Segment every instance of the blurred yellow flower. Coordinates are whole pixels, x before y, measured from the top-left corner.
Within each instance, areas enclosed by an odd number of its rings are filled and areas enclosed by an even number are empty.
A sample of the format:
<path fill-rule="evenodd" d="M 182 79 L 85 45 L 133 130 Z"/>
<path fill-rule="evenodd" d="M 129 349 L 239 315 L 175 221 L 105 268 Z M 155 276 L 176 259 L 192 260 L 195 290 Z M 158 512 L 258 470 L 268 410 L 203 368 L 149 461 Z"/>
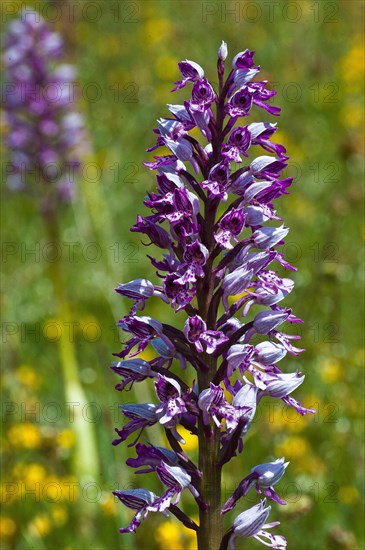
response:
<path fill-rule="evenodd" d="M 111 494 L 108 493 L 103 495 L 100 504 L 101 507 L 103 512 L 107 515 L 112 516 L 116 514 L 117 509 L 116 504 L 114 498 Z"/>
<path fill-rule="evenodd" d="M 57 437 L 57 444 L 62 447 L 66 449 L 68 449 L 72 447 L 75 443 L 75 434 L 73 430 L 69 429 L 65 429 L 60 432 Z"/>
<path fill-rule="evenodd" d="M 20 383 L 32 389 L 36 389 L 40 386 L 41 378 L 37 372 L 29 365 L 23 363 L 16 371 L 16 376 Z"/>
<path fill-rule="evenodd" d="M 44 514 L 36 515 L 29 525 L 29 530 L 32 535 L 36 537 L 42 538 L 48 534 L 51 530 L 51 522 L 48 515 Z"/>
<path fill-rule="evenodd" d="M 298 459 L 304 456 L 308 457 L 307 456 L 310 451 L 310 449 L 308 441 L 302 437 L 298 436 L 290 436 L 280 443 L 275 446 L 275 451 L 278 456 L 284 456 L 288 460 L 292 460 Z"/>
<path fill-rule="evenodd" d="M 39 428 L 35 425 L 31 423 L 24 423 L 22 424 L 17 424 L 10 427 L 7 434 L 8 439 L 11 445 L 18 447 L 22 447 L 31 449 L 39 447 L 41 443 L 41 438 Z"/>
<path fill-rule="evenodd" d="M 68 513 L 66 508 L 64 506 L 56 504 L 52 506 L 51 512 L 51 516 L 54 523 L 57 527 L 63 526 L 67 521 L 68 517 Z"/>
<path fill-rule="evenodd" d="M 196 532 L 180 524 L 177 524 L 168 520 L 161 524 L 157 527 L 155 536 L 161 550 L 197 550 Z M 192 518 L 198 525 L 198 518 L 193 516 Z"/>
<path fill-rule="evenodd" d="M 348 486 L 343 486 L 339 488 L 338 496 L 339 500 L 345 504 L 353 504 L 357 503 L 360 499 L 360 497 L 359 492 L 357 488 L 351 485 L 346 485 Z"/>
<path fill-rule="evenodd" d="M 151 45 L 155 45 L 161 42 L 166 43 L 172 33 L 172 28 L 171 23 L 168 19 L 158 18 L 152 18 L 146 22 L 143 30 L 143 34 L 144 40 Z"/>
<path fill-rule="evenodd" d="M 175 523 L 171 521 L 165 521 L 158 526 L 155 533 L 156 540 L 159 544 L 159 548 L 162 550 L 187 550 L 183 543 L 181 535 L 182 530 L 180 526 Z"/>
<path fill-rule="evenodd" d="M 196 532 L 191 529 L 190 529 L 183 527 L 183 529 L 186 539 L 188 546 L 185 546 L 186 550 L 198 550 Z M 199 518 L 193 517 L 192 518 L 195 522 L 195 523 L 199 524 L 198 519 Z"/>
<path fill-rule="evenodd" d="M 13 519 L 6 517 L 1 516 L 0 519 L 0 536 L 3 537 L 9 537 L 13 535 L 15 533 L 16 529 L 16 525 Z"/>
<path fill-rule="evenodd" d="M 24 474 L 24 479 L 26 483 L 32 484 L 43 481 L 46 475 L 46 471 L 43 465 L 35 463 L 31 463 L 33 464 L 27 465 L 25 467 Z"/>
<path fill-rule="evenodd" d="M 332 384 L 338 382 L 342 377 L 342 372 L 339 364 L 335 360 L 329 361 L 328 359 L 320 369 L 320 375 L 325 383 Z"/>

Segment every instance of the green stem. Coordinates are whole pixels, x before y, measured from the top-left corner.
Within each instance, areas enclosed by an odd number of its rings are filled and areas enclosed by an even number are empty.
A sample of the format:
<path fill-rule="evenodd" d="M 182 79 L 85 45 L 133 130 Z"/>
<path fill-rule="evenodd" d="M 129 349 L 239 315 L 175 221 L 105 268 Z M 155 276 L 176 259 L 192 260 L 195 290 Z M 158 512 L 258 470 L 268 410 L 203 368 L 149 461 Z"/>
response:
<path fill-rule="evenodd" d="M 79 379 L 78 366 L 74 343 L 68 331 L 63 329 L 71 322 L 71 312 L 64 283 L 61 258 L 49 264 L 50 277 L 52 281 L 57 312 L 61 328 L 61 336 L 58 342 L 59 348 L 59 355 L 64 382 L 65 396 L 68 403 L 73 404 L 72 408 L 74 415 L 72 419 L 76 440 L 73 456 L 73 469 L 79 482 L 86 478 L 98 479 L 99 468 L 97 447 L 93 424 L 87 421 L 83 414 L 84 408 L 88 401 Z M 44 218 L 49 242 L 59 243 L 59 230 L 56 209 L 52 208 L 44 214 Z M 90 509 L 89 504 L 85 502 L 86 508 Z"/>
<path fill-rule="evenodd" d="M 198 550 L 218 550 L 223 534 L 223 520 L 221 514 L 221 468 L 218 464 L 220 444 L 220 429 L 214 424 L 208 428 L 204 426 L 201 414 L 198 421 L 199 457 L 199 468 L 203 474 L 200 488 L 202 497 L 208 505 L 208 510 L 200 510 L 200 522 L 198 534 Z M 210 257 L 206 266 L 206 274 L 198 291 L 198 305 L 199 313 L 209 328 L 215 328 L 216 319 L 208 320 L 208 315 L 214 289 L 214 274 L 212 274 L 212 260 Z M 199 394 L 205 389 L 209 388 L 217 369 L 217 359 L 204 353 L 202 359 L 209 368 L 208 370 L 198 369 L 198 380 Z M 208 235 L 212 235 L 212 229 L 215 222 L 216 208 L 212 208 L 207 216 Z M 212 241 L 207 246 L 212 250 Z"/>
<path fill-rule="evenodd" d="M 218 464 L 220 441 L 220 429 L 214 425 L 212 432 L 208 437 L 201 418 L 199 418 L 198 434 L 199 440 L 199 468 L 202 472 L 201 491 L 202 496 L 209 507 L 206 511 L 200 510 L 200 522 L 198 534 L 198 550 L 218 550 L 223 534 L 223 521 L 221 513 L 221 468 Z M 198 378 L 199 392 L 208 387 L 212 377 L 213 369 L 210 369 L 208 373 L 200 373 Z"/>
<path fill-rule="evenodd" d="M 201 494 L 208 506 L 208 510 L 200 510 L 200 522 L 198 534 L 198 550 L 218 550 L 221 544 L 223 535 L 223 519 L 221 513 L 221 480 L 222 468 L 219 464 L 220 438 L 220 429 L 211 421 L 210 426 L 204 426 L 201 414 L 198 421 L 199 457 L 199 468 L 202 472 L 201 487 Z M 213 270 L 213 264 L 216 256 L 215 249 L 216 245 L 213 236 L 219 200 L 215 199 L 205 201 L 205 243 L 210 253 L 205 268 L 205 276 L 198 285 L 197 296 L 199 314 L 206 323 L 208 329 L 216 329 L 217 307 L 211 307 L 215 285 L 215 276 Z M 212 160 L 213 165 L 221 160 L 221 150 L 224 137 L 223 127 L 225 116 L 224 108 L 226 95 L 230 84 L 232 71 L 223 86 L 223 71 L 220 72 L 218 63 L 219 89 L 219 95 L 217 103 L 215 130 L 213 134 L 212 145 L 213 149 Z M 209 387 L 217 372 L 217 359 L 204 353 L 201 358 L 209 368 L 205 370 L 198 369 L 198 386 L 199 394 Z"/>

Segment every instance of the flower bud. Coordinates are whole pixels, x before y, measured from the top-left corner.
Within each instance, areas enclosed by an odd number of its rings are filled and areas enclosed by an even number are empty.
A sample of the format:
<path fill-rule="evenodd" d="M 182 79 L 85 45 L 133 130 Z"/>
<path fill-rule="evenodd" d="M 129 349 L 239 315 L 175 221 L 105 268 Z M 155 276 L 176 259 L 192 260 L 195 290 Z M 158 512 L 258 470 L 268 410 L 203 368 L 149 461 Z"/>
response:
<path fill-rule="evenodd" d="M 218 59 L 221 61 L 225 61 L 227 57 L 228 53 L 228 50 L 227 45 L 223 40 L 218 50 Z"/>

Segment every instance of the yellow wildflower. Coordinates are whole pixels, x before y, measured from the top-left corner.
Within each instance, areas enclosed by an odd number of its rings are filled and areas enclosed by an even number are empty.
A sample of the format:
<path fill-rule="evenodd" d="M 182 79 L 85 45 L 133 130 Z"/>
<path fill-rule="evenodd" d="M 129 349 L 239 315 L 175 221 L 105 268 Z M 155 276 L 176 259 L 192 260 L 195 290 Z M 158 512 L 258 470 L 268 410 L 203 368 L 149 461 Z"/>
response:
<path fill-rule="evenodd" d="M 320 369 L 320 374 L 322 378 L 326 383 L 331 384 L 338 382 L 342 378 L 342 374 L 340 366 L 335 360 L 330 361 L 326 361 L 324 365 Z"/>
<path fill-rule="evenodd" d="M 22 447 L 30 449 L 39 447 L 41 443 L 41 438 L 39 428 L 35 425 L 31 423 L 15 424 L 9 428 L 7 436 L 10 444 L 16 447 Z"/>
<path fill-rule="evenodd" d="M 165 521 L 158 526 L 156 530 L 156 539 L 159 543 L 161 550 L 185 550 L 181 535 L 182 530 L 180 526 L 175 523 L 171 521 Z"/>
<path fill-rule="evenodd" d="M 45 477 L 46 473 L 46 471 L 43 465 L 35 463 L 33 463 L 24 468 L 24 480 L 26 484 L 32 484 L 43 481 Z"/>
<path fill-rule="evenodd" d="M 52 506 L 51 514 L 54 524 L 58 527 L 62 526 L 66 523 L 68 518 L 68 514 L 67 510 L 64 506 L 56 504 L 56 505 Z"/>
<path fill-rule="evenodd" d="M 6 517 L 1 516 L 0 519 L 0 536 L 3 537 L 9 537 L 13 535 L 15 533 L 16 529 L 16 525 L 13 519 Z"/>
<path fill-rule="evenodd" d="M 163 41 L 165 43 L 167 42 L 172 32 L 172 27 L 170 21 L 166 19 L 160 18 L 152 18 L 146 22 L 143 32 L 144 40 L 147 40 L 148 43 L 153 46 Z"/>
<path fill-rule="evenodd" d="M 110 494 L 103 494 L 100 504 L 103 512 L 104 513 L 109 516 L 112 516 L 116 514 L 116 510 L 117 510 L 115 501 L 112 495 Z"/>
<path fill-rule="evenodd" d="M 306 439 L 302 437 L 298 436 L 290 436 L 276 446 L 275 451 L 278 456 L 284 456 L 288 460 L 293 460 L 298 459 L 308 454 L 309 450 L 309 445 Z"/>

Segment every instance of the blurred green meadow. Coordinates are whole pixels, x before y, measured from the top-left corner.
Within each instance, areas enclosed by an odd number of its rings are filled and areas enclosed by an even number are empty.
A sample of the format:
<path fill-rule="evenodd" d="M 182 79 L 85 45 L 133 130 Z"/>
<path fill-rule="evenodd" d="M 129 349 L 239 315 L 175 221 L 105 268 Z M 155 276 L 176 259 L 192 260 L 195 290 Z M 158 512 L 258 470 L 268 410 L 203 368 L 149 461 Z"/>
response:
<path fill-rule="evenodd" d="M 278 91 L 274 104 L 283 108 L 276 141 L 285 145 L 291 159 L 285 175 L 296 177 L 290 193 L 277 203 L 278 213 L 291 229 L 284 248 L 287 259 L 297 267 L 295 290 L 285 302 L 303 320 L 301 345 L 308 350 L 297 359 L 285 358 L 288 370 L 300 369 L 307 378 L 294 397 L 317 410 L 315 416 L 300 418 L 280 404 L 261 406 L 242 454 L 225 471 L 223 493 L 228 496 L 253 465 L 283 456 L 291 463 L 278 486 L 278 494 L 288 502 L 286 507 L 273 506 L 270 521 L 281 520 L 280 532 L 287 537 L 289 550 L 352 550 L 364 548 L 363 497 L 364 452 L 363 437 L 363 284 L 362 243 L 365 233 L 362 200 L 364 41 L 364 3 L 360 0 L 272 2 L 244 1 L 66 1 L 2 2 L 2 30 L 22 5 L 34 6 L 65 38 L 68 61 L 77 65 L 78 109 L 86 119 L 91 146 L 77 184 L 77 196 L 72 206 L 61 208 L 59 242 L 49 242 L 36 203 L 28 195 L 12 193 L 5 184 L 6 150 L 2 170 L 2 390 L 2 469 L 1 550 L 74 550 L 81 549 L 195 550 L 194 536 L 173 517 L 166 521 L 161 514 L 151 514 L 134 535 L 119 535 L 118 528 L 127 525 L 134 513 L 114 501 L 111 490 L 144 487 L 161 494 L 162 485 L 151 475 L 136 476 L 123 462 L 135 452 L 124 445 L 111 447 L 115 427 L 123 423 L 118 403 L 154 400 L 153 382 L 137 385 L 127 394 L 113 390 L 118 379 L 109 369 L 113 352 L 121 351 L 121 338 L 115 326 L 131 305 L 114 293 L 115 285 L 139 277 L 155 278 L 139 234 L 128 232 L 138 213 L 146 211 L 141 203 L 147 191 L 154 190 L 154 176 L 141 164 L 153 156 L 144 150 L 156 141 L 152 132 L 157 118 L 167 115 L 166 103 L 179 103 L 187 91 L 169 94 L 179 76 L 177 61 L 187 58 L 200 63 L 214 83 L 216 52 L 223 38 L 228 44 L 229 59 L 246 48 L 256 51 L 255 62 L 262 66 L 262 74 Z M 82 403 L 65 384 L 60 358 L 70 342 L 76 355 L 78 376 L 88 401 Z M 64 274 L 69 311 L 67 318 L 59 316 L 50 271 L 57 260 Z M 148 315 L 180 326 L 185 320 L 153 297 L 145 308 Z M 252 492 L 227 518 L 227 529 L 236 515 L 259 500 Z M 96 448 L 80 447 L 79 435 L 92 427 Z M 191 516 L 198 516 L 192 497 L 182 494 L 183 509 Z M 152 428 L 147 437 L 156 444 L 166 444 L 161 430 Z M 186 433 L 187 448 L 196 457 L 196 438 Z M 236 548 L 260 548 L 259 542 L 239 540 Z M 276 121 L 256 110 L 251 120 Z M 153 358 L 150 350 L 143 357 Z"/>

